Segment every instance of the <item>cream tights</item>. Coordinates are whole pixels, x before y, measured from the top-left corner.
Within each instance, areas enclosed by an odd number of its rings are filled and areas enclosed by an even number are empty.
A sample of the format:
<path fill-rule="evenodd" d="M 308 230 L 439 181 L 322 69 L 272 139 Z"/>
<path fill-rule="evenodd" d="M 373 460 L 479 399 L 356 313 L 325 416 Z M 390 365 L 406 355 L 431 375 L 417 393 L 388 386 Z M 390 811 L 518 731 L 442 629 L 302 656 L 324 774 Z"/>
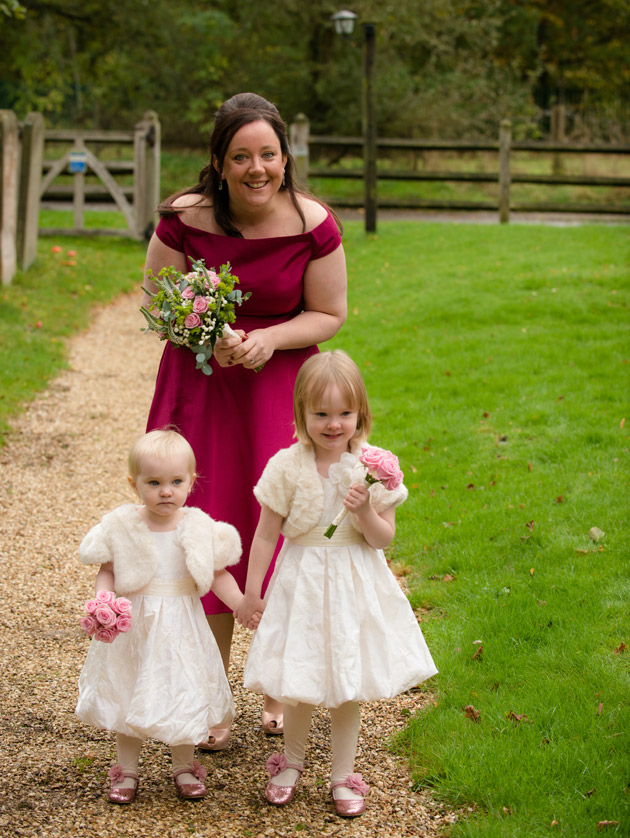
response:
<path fill-rule="evenodd" d="M 142 740 L 117 733 L 116 739 L 118 763 L 122 766 L 124 771 L 138 773 L 138 763 L 142 745 Z M 194 757 L 194 744 L 189 745 L 171 746 L 171 755 L 173 774 L 184 768 L 191 767 Z M 199 780 L 192 774 L 185 772 L 178 777 L 180 783 L 195 783 Z M 123 782 L 119 784 L 116 788 L 133 788 L 136 782 L 133 778 L 125 778 Z"/>
<path fill-rule="evenodd" d="M 347 702 L 336 708 L 330 708 L 332 762 L 331 783 L 343 781 L 353 772 L 360 726 L 360 706 L 358 702 Z M 285 704 L 284 709 L 284 754 L 288 763 L 292 764 L 303 765 L 307 739 L 311 723 L 312 714 L 315 709 L 313 705 L 301 703 L 295 706 Z M 286 786 L 294 785 L 299 773 L 294 769 L 288 768 L 271 779 L 273 785 Z M 361 796 L 344 787 L 335 789 L 336 798 L 353 798 Z"/>

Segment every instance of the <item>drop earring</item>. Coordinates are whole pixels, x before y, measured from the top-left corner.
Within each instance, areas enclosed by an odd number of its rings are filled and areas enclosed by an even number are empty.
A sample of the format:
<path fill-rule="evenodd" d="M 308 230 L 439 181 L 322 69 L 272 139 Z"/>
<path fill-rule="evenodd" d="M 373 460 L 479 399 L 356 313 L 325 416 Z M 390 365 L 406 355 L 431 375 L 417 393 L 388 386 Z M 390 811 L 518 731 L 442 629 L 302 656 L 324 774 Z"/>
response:
<path fill-rule="evenodd" d="M 221 175 L 218 187 L 218 188 L 220 192 L 223 188 L 223 178 Z"/>

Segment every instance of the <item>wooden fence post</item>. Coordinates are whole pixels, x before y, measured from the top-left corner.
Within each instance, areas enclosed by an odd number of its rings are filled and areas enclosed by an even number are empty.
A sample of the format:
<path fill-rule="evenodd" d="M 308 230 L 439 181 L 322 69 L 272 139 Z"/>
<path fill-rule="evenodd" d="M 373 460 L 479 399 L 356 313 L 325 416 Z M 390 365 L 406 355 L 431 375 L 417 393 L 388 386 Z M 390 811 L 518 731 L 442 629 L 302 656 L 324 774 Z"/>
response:
<path fill-rule="evenodd" d="M 377 135 L 376 112 L 374 98 L 375 28 L 373 23 L 363 23 L 364 38 L 363 53 L 363 115 L 364 157 L 364 192 L 365 214 L 365 232 L 376 232 L 377 226 Z"/>
<path fill-rule="evenodd" d="M 11 283 L 16 271 L 16 234 L 18 177 L 20 153 L 17 118 L 12 110 L 0 110 L 0 272 L 2 284 L 6 285 Z"/>
<path fill-rule="evenodd" d="M 22 128 L 22 142 L 20 175 L 17 214 L 16 246 L 17 254 L 17 263 L 22 270 L 26 270 L 36 258 L 39 220 L 40 196 L 45 127 L 43 115 L 33 111 L 27 115 Z"/>
<path fill-rule="evenodd" d="M 500 124 L 499 151 L 499 217 L 500 223 L 509 223 L 510 211 L 510 157 L 511 135 L 511 121 L 508 119 L 503 119 Z"/>
<path fill-rule="evenodd" d="M 309 158 L 309 140 L 310 124 L 307 116 L 302 113 L 298 113 L 290 127 L 290 143 L 292 155 L 296 164 L 296 175 L 300 186 L 306 188 L 308 184 Z"/>
<path fill-rule="evenodd" d="M 157 113 L 153 111 L 146 111 L 142 120 L 136 124 L 134 140 L 134 200 L 136 232 L 136 237 L 140 239 L 150 239 L 156 224 L 156 208 L 160 198 L 160 162 L 161 128 Z"/>
<path fill-rule="evenodd" d="M 551 111 L 551 138 L 554 143 L 563 143 L 566 139 L 566 106 L 563 104 L 557 104 L 552 106 Z M 552 174 L 562 174 L 564 170 L 562 155 L 558 152 L 553 152 L 552 159 Z"/>

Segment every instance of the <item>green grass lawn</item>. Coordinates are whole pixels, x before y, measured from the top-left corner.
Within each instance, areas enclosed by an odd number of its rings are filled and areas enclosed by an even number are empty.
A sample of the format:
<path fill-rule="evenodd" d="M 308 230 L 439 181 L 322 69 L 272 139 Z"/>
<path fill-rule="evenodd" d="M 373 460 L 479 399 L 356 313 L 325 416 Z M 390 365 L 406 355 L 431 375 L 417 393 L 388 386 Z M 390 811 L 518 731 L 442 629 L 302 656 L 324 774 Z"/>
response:
<path fill-rule="evenodd" d="M 392 745 L 410 759 L 415 783 L 465 813 L 452 828 L 452 836 L 630 835 L 630 675 L 628 491 L 629 473 L 630 251 L 627 226 L 544 227 L 380 222 L 378 235 L 366 237 L 359 222 L 347 224 L 344 238 L 349 270 L 349 318 L 331 345 L 347 349 L 364 371 L 374 415 L 372 443 L 393 449 L 401 459 L 411 497 L 399 510 L 391 561 L 407 570 L 412 602 L 441 673 L 424 686 L 431 697 L 428 708 L 409 718 L 409 727 Z M 91 306 L 139 285 L 145 246 L 118 239 L 41 239 L 37 264 L 2 291 L 0 311 L 0 424 L 42 387 L 65 361 L 65 337 L 87 326 Z"/>
<path fill-rule="evenodd" d="M 38 258 L 28 271 L 18 273 L 11 284 L 0 288 L 0 445 L 7 432 L 9 418 L 15 416 L 50 380 L 67 362 L 66 338 L 88 327 L 93 306 L 110 301 L 122 292 L 137 290 L 142 281 L 146 245 L 125 239 L 97 238 L 41 237 L 38 243 Z"/>
<path fill-rule="evenodd" d="M 630 835 L 630 686 L 628 453 L 630 330 L 629 246 L 626 228 L 437 225 L 381 222 L 377 236 L 367 238 L 352 224 L 345 235 L 350 277 L 350 322 L 331 344 L 346 348 L 363 367 L 375 416 L 372 440 L 400 454 L 411 499 L 401 508 L 392 560 L 409 566 L 411 598 L 441 674 L 426 685 L 435 697 L 428 710 L 414 716 L 396 746 L 409 755 L 417 787 L 428 786 L 449 805 L 475 810 L 453 827 L 452 835 L 595 835 L 600 821 L 618 821 L 604 829 L 610 834 Z M 588 534 L 593 526 L 606 533 L 595 542 Z"/>

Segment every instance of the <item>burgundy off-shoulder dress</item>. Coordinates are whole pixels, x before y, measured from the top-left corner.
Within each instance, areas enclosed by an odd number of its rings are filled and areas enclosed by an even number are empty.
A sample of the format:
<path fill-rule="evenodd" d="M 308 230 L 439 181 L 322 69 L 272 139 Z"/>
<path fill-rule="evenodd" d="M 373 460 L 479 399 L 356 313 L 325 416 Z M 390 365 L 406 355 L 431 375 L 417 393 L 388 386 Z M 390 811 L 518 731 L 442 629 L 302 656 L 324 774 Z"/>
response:
<path fill-rule="evenodd" d="M 213 375 L 207 376 L 195 368 L 195 356 L 191 350 L 166 343 L 157 376 L 155 392 L 147 421 L 147 431 L 173 424 L 188 439 L 196 455 L 198 478 L 188 500 L 189 505 L 199 507 L 216 520 L 225 521 L 236 527 L 243 542 L 243 556 L 239 564 L 229 568 L 243 591 L 245 584 L 250 545 L 258 520 L 260 509 L 252 491 L 270 457 L 294 441 L 292 396 L 295 379 L 301 364 L 318 350 L 316 346 L 276 352 L 259 373 L 243 366 L 221 367 L 212 359 Z M 175 215 L 160 219 L 155 235 L 166 245 L 184 254 L 189 261 L 203 259 L 207 268 L 218 268 L 229 261 L 243 293 L 251 292 L 251 297 L 236 311 L 237 319 L 233 327 L 248 331 L 285 322 L 303 311 L 303 277 L 309 262 L 327 255 L 341 246 L 341 235 L 331 214 L 312 231 L 297 235 L 258 239 L 244 239 L 215 234 L 186 225 Z M 230 611 L 212 592 L 202 599 L 206 614 L 222 613 Z"/>

